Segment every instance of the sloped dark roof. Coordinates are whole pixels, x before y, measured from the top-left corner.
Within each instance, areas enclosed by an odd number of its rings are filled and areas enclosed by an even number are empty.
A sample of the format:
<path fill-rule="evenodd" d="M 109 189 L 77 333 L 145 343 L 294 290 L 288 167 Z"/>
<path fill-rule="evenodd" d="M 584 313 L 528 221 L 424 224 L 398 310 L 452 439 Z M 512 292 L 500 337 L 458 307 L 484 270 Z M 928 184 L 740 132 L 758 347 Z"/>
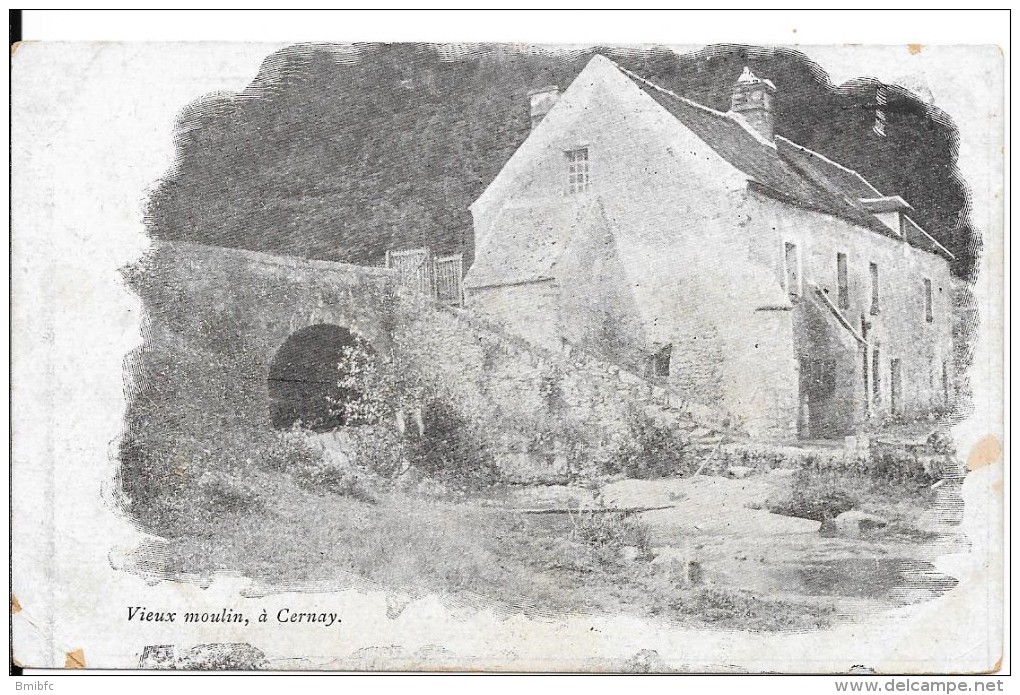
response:
<path fill-rule="evenodd" d="M 810 203 L 820 208 L 836 205 L 825 193 L 808 184 L 778 154 L 775 148 L 769 147 L 735 118 L 699 105 L 666 92 L 661 92 L 641 85 L 649 95 L 728 162 L 751 177 L 760 184 L 785 197 Z"/>
<path fill-rule="evenodd" d="M 825 181 L 844 195 L 856 200 L 882 198 L 884 194 L 880 192 L 858 173 L 834 162 L 820 154 L 780 136 L 775 136 L 775 143 L 780 155 L 802 172 L 813 174 L 812 179 L 818 181 Z"/>
<path fill-rule="evenodd" d="M 954 259 L 953 254 L 915 223 L 909 216 L 903 215 L 902 220 L 903 222 L 902 227 L 906 241 L 917 247 L 943 256 L 950 260 Z"/>
<path fill-rule="evenodd" d="M 629 77 L 647 94 L 730 164 L 750 177 L 757 189 L 792 204 L 839 217 L 884 235 L 899 238 L 897 234 L 872 214 L 862 200 L 880 198 L 884 195 L 859 174 L 809 149 L 780 136 L 775 137 L 774 142 L 767 141 L 737 114 L 720 112 L 696 103 L 650 82 L 617 64 L 621 72 Z M 922 249 L 953 257 L 918 226 L 913 225 L 918 233 L 907 235 L 908 242 Z"/>

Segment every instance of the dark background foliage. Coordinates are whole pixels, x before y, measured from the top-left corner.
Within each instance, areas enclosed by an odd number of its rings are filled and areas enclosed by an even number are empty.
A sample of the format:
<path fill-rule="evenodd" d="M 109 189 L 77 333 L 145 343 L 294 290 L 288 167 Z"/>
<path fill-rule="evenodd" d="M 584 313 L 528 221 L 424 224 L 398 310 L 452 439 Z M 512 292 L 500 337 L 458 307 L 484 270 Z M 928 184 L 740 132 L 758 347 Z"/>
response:
<path fill-rule="evenodd" d="M 915 220 L 958 257 L 953 269 L 960 277 L 972 277 L 981 241 L 969 222 L 968 193 L 956 170 L 957 130 L 946 115 L 895 86 L 885 86 L 885 137 L 873 132 L 879 82 L 859 79 L 835 89 L 822 69 L 794 50 L 718 45 L 682 56 L 665 49 L 592 48 L 578 51 L 527 49 L 502 45 L 441 46 L 422 44 L 375 44 L 354 46 L 297 45 L 268 56 L 253 83 L 239 95 L 211 95 L 187 107 L 179 116 L 176 137 L 178 164 L 155 188 L 149 202 L 149 226 L 153 236 L 366 264 L 380 264 L 386 249 L 428 246 L 439 252 L 474 252 L 470 206 L 529 133 L 528 91 L 551 83 L 566 88 L 594 53 L 602 53 L 638 74 L 691 99 L 720 110 L 728 109 L 731 86 L 745 65 L 778 85 L 776 132 L 860 172 L 886 195 L 901 195 L 916 208 Z"/>

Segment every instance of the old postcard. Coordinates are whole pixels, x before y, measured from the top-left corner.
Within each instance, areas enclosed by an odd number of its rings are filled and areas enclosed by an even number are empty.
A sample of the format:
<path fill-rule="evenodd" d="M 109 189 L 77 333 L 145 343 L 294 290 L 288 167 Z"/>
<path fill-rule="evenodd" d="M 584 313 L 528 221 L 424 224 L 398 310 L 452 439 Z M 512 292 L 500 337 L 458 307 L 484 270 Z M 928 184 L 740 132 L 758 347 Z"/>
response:
<path fill-rule="evenodd" d="M 1003 56 L 996 46 L 603 46 L 500 44 L 24 44 L 12 56 L 13 659 L 18 666 L 59 668 L 758 673 L 974 673 L 994 671 L 1002 655 L 1003 341 Z"/>

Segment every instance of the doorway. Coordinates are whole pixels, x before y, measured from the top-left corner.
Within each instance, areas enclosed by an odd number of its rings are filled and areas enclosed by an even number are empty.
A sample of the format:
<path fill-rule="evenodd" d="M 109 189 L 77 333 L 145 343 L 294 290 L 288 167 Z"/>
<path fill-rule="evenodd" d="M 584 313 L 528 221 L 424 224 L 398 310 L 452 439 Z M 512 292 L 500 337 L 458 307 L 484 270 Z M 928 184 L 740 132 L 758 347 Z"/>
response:
<path fill-rule="evenodd" d="M 801 357 L 800 362 L 800 389 L 801 413 L 799 425 L 799 437 L 804 438 L 825 438 L 841 435 L 840 418 L 835 408 L 837 385 L 837 361 L 831 358 Z"/>

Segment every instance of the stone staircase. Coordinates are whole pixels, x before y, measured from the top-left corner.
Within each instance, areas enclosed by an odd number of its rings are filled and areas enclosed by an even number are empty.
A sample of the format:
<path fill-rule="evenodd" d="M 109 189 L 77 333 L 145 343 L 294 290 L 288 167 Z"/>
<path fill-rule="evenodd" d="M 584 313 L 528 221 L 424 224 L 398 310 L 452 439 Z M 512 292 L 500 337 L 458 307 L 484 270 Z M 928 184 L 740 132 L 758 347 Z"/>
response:
<path fill-rule="evenodd" d="M 475 316 L 467 310 L 432 302 L 433 310 L 453 318 L 467 330 L 483 333 L 490 339 L 495 339 L 506 345 L 507 349 L 528 354 L 531 359 L 556 365 L 561 369 L 596 380 L 611 380 L 615 385 L 615 397 L 630 407 L 639 409 L 654 422 L 673 427 L 683 434 L 695 456 L 704 460 L 710 466 L 723 448 L 747 440 L 746 435 L 731 426 L 727 417 L 713 408 L 691 401 L 661 380 L 647 378 L 610 363 L 574 344 L 564 342 L 560 351 L 538 345 L 510 332 L 501 325 Z"/>
<path fill-rule="evenodd" d="M 592 388 L 577 388 L 568 407 L 582 409 L 590 396 L 601 404 L 597 418 L 603 431 L 626 430 L 625 413 L 638 410 L 654 422 L 674 429 L 684 437 L 695 459 L 700 461 L 698 470 L 705 473 L 723 473 L 737 469 L 762 471 L 774 468 L 797 468 L 804 465 L 837 467 L 847 465 L 848 458 L 873 456 L 873 451 L 849 453 L 840 442 L 813 443 L 800 441 L 776 442 L 752 438 L 735 426 L 725 414 L 710 406 L 693 402 L 661 380 L 642 376 L 608 362 L 576 345 L 565 342 L 557 349 L 533 343 L 498 324 L 479 317 L 462 308 L 447 306 L 419 297 L 414 299 L 419 315 L 442 324 L 448 336 L 457 335 L 462 341 L 475 347 L 481 342 L 493 346 L 508 359 L 519 363 L 522 371 L 570 373 L 575 380 L 591 384 Z M 516 448 L 518 456 L 523 460 L 528 455 Z M 557 452 L 544 452 L 550 459 Z"/>

